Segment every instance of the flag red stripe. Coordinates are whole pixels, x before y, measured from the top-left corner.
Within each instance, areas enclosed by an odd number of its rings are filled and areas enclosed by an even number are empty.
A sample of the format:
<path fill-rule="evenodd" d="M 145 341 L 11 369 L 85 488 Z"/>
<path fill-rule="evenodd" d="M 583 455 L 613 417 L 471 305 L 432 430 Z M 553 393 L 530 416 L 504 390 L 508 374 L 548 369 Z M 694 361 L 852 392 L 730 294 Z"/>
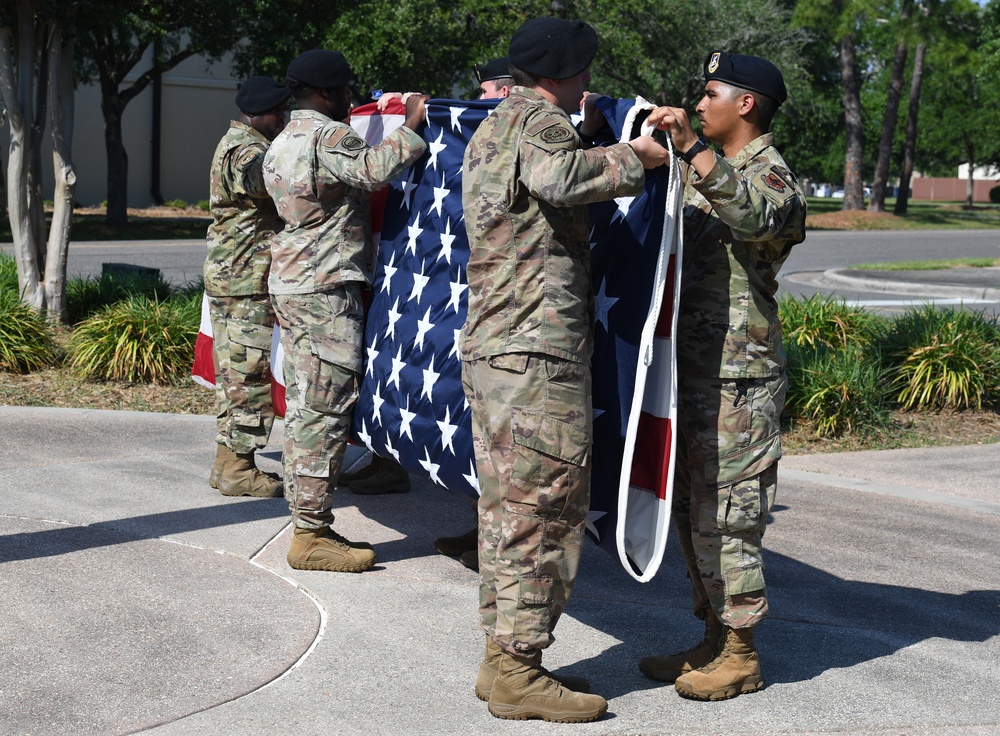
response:
<path fill-rule="evenodd" d="M 676 266 L 675 260 L 676 254 L 671 254 L 669 258 L 665 289 L 662 301 L 655 332 L 656 337 L 667 338 L 671 337 L 672 330 L 674 297 Z"/>
<path fill-rule="evenodd" d="M 631 468 L 630 486 L 655 493 L 658 499 L 665 500 L 669 466 L 672 431 L 672 423 L 670 419 L 656 417 L 645 412 L 641 412 L 636 433 L 636 445 Z"/>

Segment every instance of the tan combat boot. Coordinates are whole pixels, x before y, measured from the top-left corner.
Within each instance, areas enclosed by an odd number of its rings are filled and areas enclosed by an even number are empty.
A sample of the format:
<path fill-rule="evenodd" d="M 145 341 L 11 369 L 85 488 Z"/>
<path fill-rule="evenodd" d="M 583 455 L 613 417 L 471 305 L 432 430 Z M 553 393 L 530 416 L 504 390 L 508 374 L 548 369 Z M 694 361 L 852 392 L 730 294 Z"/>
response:
<path fill-rule="evenodd" d="M 283 484 L 281 480 L 265 473 L 256 468 L 253 452 L 244 454 L 234 452 L 232 457 L 224 466 L 220 474 L 217 487 L 224 496 L 249 496 L 267 498 L 281 497 L 283 493 Z"/>
<path fill-rule="evenodd" d="M 288 564 L 294 569 L 348 572 L 360 572 L 370 569 L 375 562 L 375 554 L 370 544 L 351 542 L 327 527 L 312 529 L 295 527 L 287 559 Z"/>
<path fill-rule="evenodd" d="M 497 675 L 502 650 L 492 639 L 488 634 L 486 640 L 486 649 L 483 661 L 480 666 L 475 687 L 475 694 L 480 700 L 489 701 L 494 681 Z M 590 693 L 589 682 L 584 678 L 567 675 L 556 676 L 543 668 L 544 672 L 570 690 L 581 693 Z"/>
<path fill-rule="evenodd" d="M 209 483 L 211 487 L 217 489 L 220 475 L 226 462 L 236 457 L 229 447 L 224 444 L 218 444 L 216 457 L 210 474 Z"/>
<path fill-rule="evenodd" d="M 490 713 L 498 718 L 515 720 L 540 719 L 547 721 L 573 723 L 595 721 L 606 713 L 608 705 L 606 700 L 598 695 L 575 692 L 565 687 L 540 666 L 541 652 L 529 657 L 521 657 L 502 651 L 499 659 L 496 677 L 491 688 L 488 706 Z"/>
<path fill-rule="evenodd" d="M 475 552 L 478 548 L 478 527 L 475 527 L 466 533 L 458 536 L 438 538 L 434 540 L 434 545 L 438 553 L 447 556 L 454 557 L 458 557 L 467 552 Z"/>
<path fill-rule="evenodd" d="M 675 689 L 682 696 L 699 700 L 721 700 L 760 690 L 763 686 L 758 656 L 754 646 L 752 628 L 733 629 L 728 627 L 724 646 L 716 658 L 702 668 L 690 672 L 679 677 L 675 683 Z"/>
<path fill-rule="evenodd" d="M 663 682 L 673 682 L 683 674 L 700 668 L 712 661 L 721 649 L 725 639 L 725 627 L 718 619 L 713 611 L 709 610 L 705 623 L 705 633 L 702 641 L 687 650 L 669 655 L 653 655 L 642 658 L 639 663 L 639 667 L 643 674 L 652 679 Z"/>
<path fill-rule="evenodd" d="M 356 480 L 352 480 L 348 486 L 351 492 L 361 495 L 377 495 L 397 493 L 404 493 L 410 490 L 410 481 L 409 474 L 395 460 L 383 458 L 374 454 L 370 465 L 371 471 L 366 477 Z M 342 481 L 338 480 L 339 485 L 345 485 Z"/>

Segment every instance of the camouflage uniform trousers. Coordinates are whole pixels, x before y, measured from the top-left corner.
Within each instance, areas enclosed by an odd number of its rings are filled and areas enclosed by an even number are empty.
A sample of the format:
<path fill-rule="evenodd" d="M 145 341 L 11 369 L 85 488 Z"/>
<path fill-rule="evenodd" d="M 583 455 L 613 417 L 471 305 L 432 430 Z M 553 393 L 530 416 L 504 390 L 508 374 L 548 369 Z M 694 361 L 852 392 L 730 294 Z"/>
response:
<path fill-rule="evenodd" d="M 480 615 L 482 628 L 503 650 L 529 656 L 554 642 L 553 630 L 571 593 L 579 566 L 585 524 L 589 508 L 592 422 L 591 375 L 587 365 L 538 354 L 512 353 L 463 362 L 463 388 L 471 406 L 474 447 L 481 493 L 479 504 Z"/>
<path fill-rule="evenodd" d="M 363 316 L 359 285 L 351 283 L 329 291 L 295 295 L 271 295 L 282 331 L 282 346 L 285 352 L 283 367 L 286 385 L 285 441 L 283 463 L 286 496 L 296 527 L 315 528 L 332 525 L 334 519 L 331 494 L 339 476 L 348 440 L 352 414 L 358 395 Z"/>
<path fill-rule="evenodd" d="M 780 416 L 788 386 L 784 376 L 729 381 L 719 378 L 679 378 L 677 463 L 671 514 L 692 583 L 694 613 L 703 620 L 711 607 L 721 622 L 733 628 L 752 627 L 766 616 L 768 609 L 762 554 L 762 539 L 776 492 L 778 460 L 780 456 Z"/>
<path fill-rule="evenodd" d="M 213 344 L 216 384 L 218 444 L 226 445 L 236 453 L 248 454 L 267 445 L 274 419 L 271 395 L 270 351 L 275 315 L 267 294 L 253 296 L 209 297 L 209 310 L 213 333 Z"/>

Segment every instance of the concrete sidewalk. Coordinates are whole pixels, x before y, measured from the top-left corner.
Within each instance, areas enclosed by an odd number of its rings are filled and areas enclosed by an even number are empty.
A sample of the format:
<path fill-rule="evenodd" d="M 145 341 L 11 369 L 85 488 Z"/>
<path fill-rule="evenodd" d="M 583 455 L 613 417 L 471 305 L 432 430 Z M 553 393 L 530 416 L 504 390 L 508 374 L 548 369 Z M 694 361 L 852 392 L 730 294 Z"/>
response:
<path fill-rule="evenodd" d="M 787 457 L 766 543 L 772 614 L 758 634 L 766 688 L 720 704 L 688 701 L 640 674 L 635 663 L 644 654 L 682 649 L 701 636 L 675 544 L 654 582 L 638 585 L 589 541 L 577 586 L 545 661 L 548 668 L 585 676 L 611 702 L 608 716 L 594 724 L 570 725 L 495 720 L 471 691 L 485 640 L 476 625 L 477 575 L 432 550 L 435 536 L 464 532 L 472 522 L 471 503 L 417 479 L 410 494 L 367 498 L 337 492 L 337 527 L 345 536 L 374 542 L 380 563 L 361 575 L 292 571 L 284 561 L 289 540 L 288 513 L 283 500 L 228 499 L 207 486 L 214 436 L 214 418 L 117 412 L 2 407 L 0 413 L 0 617 L 0 733 L 7 734 L 346 734 L 757 734 L 761 733 L 1000 734 L 1000 591 L 1000 499 L 995 486 L 1000 445 Z M 277 441 L 264 461 L 277 470 Z"/>

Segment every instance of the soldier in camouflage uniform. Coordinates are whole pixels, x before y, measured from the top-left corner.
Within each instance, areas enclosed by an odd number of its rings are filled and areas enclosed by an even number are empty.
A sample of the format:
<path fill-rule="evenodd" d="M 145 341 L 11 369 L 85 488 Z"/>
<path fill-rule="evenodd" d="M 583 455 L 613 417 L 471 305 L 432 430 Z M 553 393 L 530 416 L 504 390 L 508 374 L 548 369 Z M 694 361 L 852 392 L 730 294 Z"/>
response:
<path fill-rule="evenodd" d="M 589 504 L 592 415 L 590 360 L 592 349 L 593 296 L 590 284 L 587 204 L 642 192 L 645 169 L 665 162 L 666 150 L 650 139 L 586 150 L 568 115 L 579 110 L 598 36 L 588 24 L 552 18 L 527 20 L 514 34 L 509 50 L 510 71 L 516 84 L 509 97 L 483 121 L 468 145 L 463 164 L 463 206 L 470 245 L 468 315 L 461 337 L 464 390 L 472 410 L 472 428 L 481 495 L 479 506 L 480 615 L 488 639 L 475 690 L 496 717 L 571 722 L 596 721 L 608 708 L 604 698 L 586 692 L 586 681 L 553 678 L 541 665 L 541 650 L 549 646 L 576 577 Z M 590 136 L 604 123 L 589 104 L 580 133 Z"/>
<path fill-rule="evenodd" d="M 759 690 L 763 685 L 752 630 L 768 613 L 761 540 L 775 495 L 780 444 L 780 415 L 788 386 L 776 296 L 778 271 L 794 245 L 803 241 L 806 205 L 802 190 L 774 145 L 769 128 L 774 112 L 787 96 L 780 70 L 762 58 L 715 51 L 705 61 L 705 95 L 696 109 L 705 137 L 721 146 L 723 156 L 716 154 L 694 133 L 684 109 L 665 107 L 656 109 L 648 120 L 669 132 L 685 166 L 684 255 L 677 341 L 679 385 L 677 465 L 673 501 L 673 518 L 692 583 L 695 615 L 707 621 L 703 642 L 682 653 L 644 657 L 639 668 L 652 679 L 671 682 L 682 696 L 712 701 Z"/>
<path fill-rule="evenodd" d="M 301 54 L 288 66 L 286 81 L 298 104 L 287 127 L 273 142 L 264 163 L 266 185 L 286 226 L 273 241 L 269 289 L 282 331 L 287 404 L 284 457 L 285 488 L 295 527 L 287 560 L 292 568 L 358 572 L 371 568 L 376 554 L 367 543 L 352 543 L 333 531 L 332 492 L 341 469 L 362 369 L 362 324 L 361 286 L 372 281 L 372 261 L 369 192 L 387 185 L 426 151 L 426 145 L 416 131 L 423 123 L 425 98 L 417 94 L 408 99 L 405 123 L 376 146 L 370 148 L 348 125 L 351 107 L 348 86 L 352 73 L 341 52 L 313 50 Z"/>
<path fill-rule="evenodd" d="M 218 415 L 217 454 L 209 482 L 224 495 L 281 496 L 282 482 L 256 469 L 254 451 L 266 445 L 274 419 L 271 398 L 270 344 L 275 318 L 267 291 L 267 276 L 271 261 L 270 238 L 283 226 L 264 184 L 262 168 L 265 151 L 284 125 L 285 108 L 290 96 L 287 88 L 269 77 L 251 77 L 242 84 L 235 98 L 241 117 L 233 122 L 216 149 L 211 168 L 210 207 L 213 220 L 208 230 L 208 253 L 204 268 L 204 279 L 213 331 Z"/>

